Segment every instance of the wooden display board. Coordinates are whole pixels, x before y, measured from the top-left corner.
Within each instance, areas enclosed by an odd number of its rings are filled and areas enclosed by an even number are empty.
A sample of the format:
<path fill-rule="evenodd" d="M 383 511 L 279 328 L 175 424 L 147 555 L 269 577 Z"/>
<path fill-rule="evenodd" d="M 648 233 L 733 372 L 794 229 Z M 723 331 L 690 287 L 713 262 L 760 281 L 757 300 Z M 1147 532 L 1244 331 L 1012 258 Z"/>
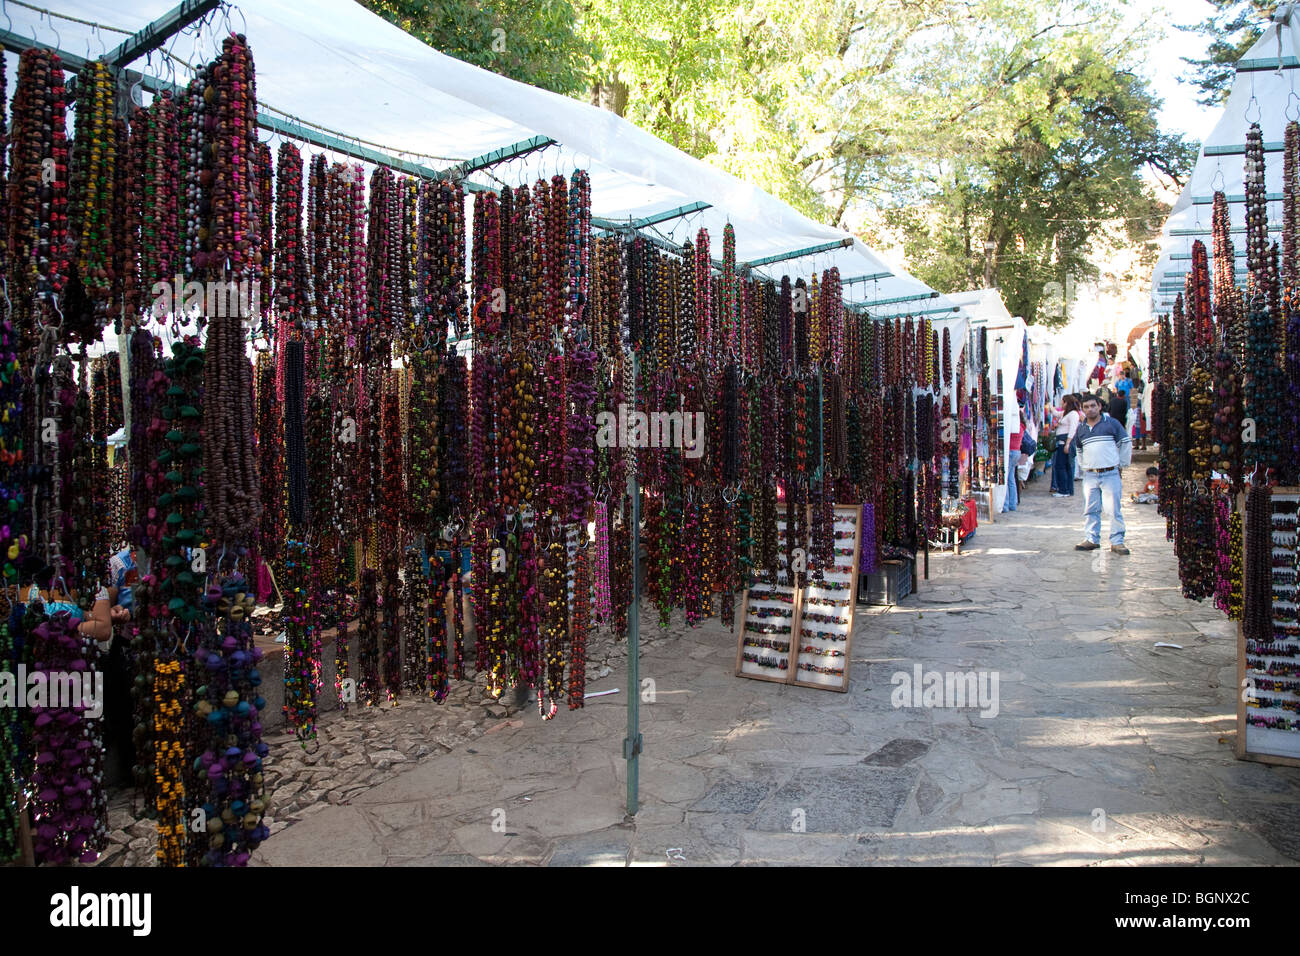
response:
<path fill-rule="evenodd" d="M 822 581 L 814 581 L 807 575 L 805 587 L 794 588 L 785 566 L 785 521 L 777 520 L 781 567 L 777 572 L 775 582 L 757 582 L 746 592 L 738 625 L 736 669 L 737 676 L 842 692 L 848 691 L 852 635 L 862 541 L 862 508 L 856 505 L 836 505 L 834 511 L 834 567 L 824 571 Z"/>
<path fill-rule="evenodd" d="M 1293 702 L 1300 699 L 1300 693 L 1283 688 L 1283 684 L 1300 685 L 1300 633 L 1291 635 L 1278 632 L 1270 646 L 1293 654 L 1267 654 L 1248 647 L 1240 620 L 1237 627 L 1237 731 L 1235 754 L 1240 759 L 1278 765 L 1300 767 L 1300 713 L 1280 706 L 1259 707 L 1258 702 Z M 1274 609 L 1288 615 L 1286 619 L 1274 618 L 1274 626 L 1283 627 L 1300 623 L 1300 574 L 1296 573 L 1297 537 L 1300 533 L 1300 487 L 1278 487 L 1273 489 L 1270 503 L 1274 558 L 1289 559 L 1280 564 L 1274 563 L 1273 591 L 1292 594 L 1292 601 L 1274 603 Z M 1250 714 L 1286 719 L 1295 724 L 1297 729 L 1279 729 L 1248 723 Z M 1244 525 L 1247 519 L 1244 495 L 1238 495 L 1238 506 Z M 1243 539 L 1243 568 L 1246 564 L 1246 543 Z M 1291 511 L 1280 510 L 1278 505 L 1294 507 Z"/>
<path fill-rule="evenodd" d="M 792 672 L 791 660 L 798 617 L 799 591 L 793 586 L 786 567 L 786 523 L 784 519 L 777 519 L 778 567 L 773 581 L 757 582 L 745 593 L 738 625 L 736 675 L 754 679 L 787 683 Z"/>

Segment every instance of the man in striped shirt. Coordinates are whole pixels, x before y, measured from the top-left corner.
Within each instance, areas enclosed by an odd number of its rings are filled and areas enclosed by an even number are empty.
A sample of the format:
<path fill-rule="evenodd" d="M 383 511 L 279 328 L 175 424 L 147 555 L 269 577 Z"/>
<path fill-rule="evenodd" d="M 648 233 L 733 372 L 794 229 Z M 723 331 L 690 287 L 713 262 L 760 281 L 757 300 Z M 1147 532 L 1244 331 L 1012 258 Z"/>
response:
<path fill-rule="evenodd" d="M 1100 548 L 1102 498 L 1103 490 L 1111 497 L 1110 541 L 1112 553 L 1127 555 L 1131 552 L 1124 544 L 1125 526 L 1121 511 L 1122 483 L 1120 470 L 1131 463 L 1132 443 L 1126 429 L 1115 419 L 1103 413 L 1101 399 L 1089 393 L 1083 398 L 1082 407 L 1085 418 L 1078 428 L 1074 439 L 1079 451 L 1085 501 L 1085 540 L 1075 546 L 1077 550 L 1089 551 Z"/>

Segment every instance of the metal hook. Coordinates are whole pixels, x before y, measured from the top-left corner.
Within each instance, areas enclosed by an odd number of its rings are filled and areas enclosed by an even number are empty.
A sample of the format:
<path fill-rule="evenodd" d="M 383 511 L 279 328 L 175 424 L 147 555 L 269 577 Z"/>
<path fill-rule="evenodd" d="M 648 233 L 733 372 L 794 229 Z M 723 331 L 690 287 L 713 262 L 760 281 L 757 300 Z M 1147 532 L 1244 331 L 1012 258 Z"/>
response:
<path fill-rule="evenodd" d="M 1262 110 L 1256 97 L 1253 92 L 1243 112 L 1243 118 L 1255 125 L 1259 123 L 1262 118 Z M 1249 117 L 1249 112 L 1252 105 L 1255 107 L 1258 114 L 1256 120 L 1251 121 Z"/>
<path fill-rule="evenodd" d="M 3 13 L 7 22 L 7 26 L 6 28 L 8 32 L 12 32 L 13 23 L 11 18 L 7 11 L 7 5 L 4 0 L 0 0 L 0 13 Z"/>

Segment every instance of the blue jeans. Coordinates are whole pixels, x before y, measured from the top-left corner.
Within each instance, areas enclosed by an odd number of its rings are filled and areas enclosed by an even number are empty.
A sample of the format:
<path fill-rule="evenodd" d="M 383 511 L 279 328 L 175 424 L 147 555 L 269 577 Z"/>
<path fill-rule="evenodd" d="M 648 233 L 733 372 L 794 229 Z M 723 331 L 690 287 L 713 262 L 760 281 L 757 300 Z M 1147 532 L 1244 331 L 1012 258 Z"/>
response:
<path fill-rule="evenodd" d="M 1085 538 L 1094 543 L 1100 543 L 1102 500 L 1103 490 L 1110 495 L 1112 506 L 1110 522 L 1110 544 L 1123 546 L 1126 528 L 1121 512 L 1122 480 L 1118 470 L 1113 470 L 1100 474 L 1084 470 L 1082 479 L 1085 499 Z"/>
<path fill-rule="evenodd" d="M 1065 451 L 1065 440 L 1058 439 L 1052 462 L 1052 490 L 1063 495 L 1074 496 L 1074 481 L 1073 479 L 1075 452 L 1073 447 L 1068 455 Z"/>
<path fill-rule="evenodd" d="M 1020 457 L 1020 452 L 1017 448 L 1009 451 L 1006 470 L 1007 478 L 1007 493 L 1003 510 L 1013 512 L 1017 510 L 1018 500 L 1018 493 L 1016 467 Z"/>

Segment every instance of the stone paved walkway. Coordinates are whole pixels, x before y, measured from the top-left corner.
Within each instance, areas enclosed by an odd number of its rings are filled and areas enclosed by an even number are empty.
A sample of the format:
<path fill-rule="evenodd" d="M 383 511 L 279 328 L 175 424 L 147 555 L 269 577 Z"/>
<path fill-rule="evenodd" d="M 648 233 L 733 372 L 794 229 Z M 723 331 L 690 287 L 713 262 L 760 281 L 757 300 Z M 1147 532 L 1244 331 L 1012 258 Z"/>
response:
<path fill-rule="evenodd" d="M 1078 553 L 1080 500 L 1053 500 L 1040 479 L 1028 491 L 1020 512 L 983 527 L 962 556 L 931 556 L 931 579 L 899 608 L 859 613 L 855 629 L 851 689 L 844 695 L 735 678 L 733 636 L 716 624 L 649 633 L 640 670 L 655 682 L 655 701 L 642 704 L 641 806 L 634 821 L 624 817 L 625 673 L 618 670 L 588 687 L 621 691 L 543 724 L 533 708 L 470 717 L 428 705 L 324 720 L 326 734 L 355 740 L 352 748 L 324 746 L 310 773 L 293 775 L 272 795 L 276 832 L 253 859 L 261 865 L 606 864 L 918 863 L 923 864 L 1288 864 L 1300 860 L 1300 772 L 1233 760 L 1235 630 L 1219 611 L 1182 599 L 1163 522 L 1151 507 L 1128 506 L 1130 557 Z M 970 709 L 892 707 L 892 676 L 920 664 L 924 671 L 997 671 L 1000 695 L 996 717 Z M 410 723 L 401 740 L 425 739 L 409 751 L 387 745 L 395 721 Z M 1161 639 L 1184 649 L 1155 649 Z"/>

